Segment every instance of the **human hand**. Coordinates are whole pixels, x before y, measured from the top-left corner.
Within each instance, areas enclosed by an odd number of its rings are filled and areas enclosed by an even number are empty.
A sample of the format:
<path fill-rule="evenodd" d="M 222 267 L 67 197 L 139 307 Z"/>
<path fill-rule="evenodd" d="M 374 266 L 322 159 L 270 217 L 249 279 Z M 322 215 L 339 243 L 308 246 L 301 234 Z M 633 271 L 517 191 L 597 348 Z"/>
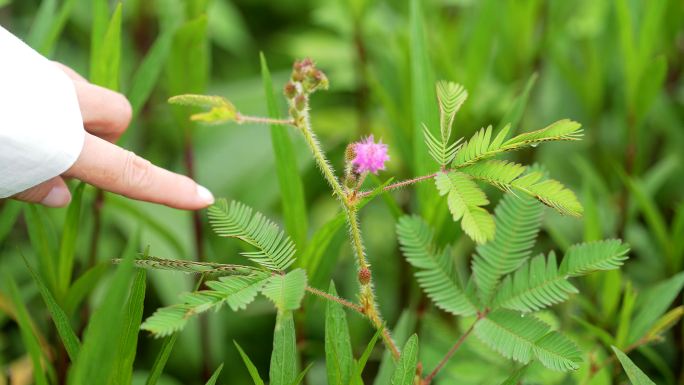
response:
<path fill-rule="evenodd" d="M 74 84 L 86 133 L 82 152 L 72 167 L 62 174 L 17 194 L 11 198 L 23 201 L 38 203 L 51 207 L 65 207 L 72 199 L 64 178 L 75 178 L 105 190 L 134 199 L 167 205 L 175 208 L 193 210 L 205 207 L 213 203 L 214 197 L 207 189 L 185 176 L 177 174 L 156 166 L 144 159 L 114 144 L 127 128 L 132 116 L 132 109 L 127 99 L 119 93 L 92 84 L 71 69 L 63 65 L 56 63 L 69 77 Z"/>

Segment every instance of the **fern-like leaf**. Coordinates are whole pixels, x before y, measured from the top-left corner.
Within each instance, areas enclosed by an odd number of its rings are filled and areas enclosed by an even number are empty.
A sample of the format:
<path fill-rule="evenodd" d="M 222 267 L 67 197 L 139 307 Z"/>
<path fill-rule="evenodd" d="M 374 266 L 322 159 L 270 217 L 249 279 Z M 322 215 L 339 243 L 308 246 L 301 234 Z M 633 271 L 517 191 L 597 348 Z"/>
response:
<path fill-rule="evenodd" d="M 481 160 L 493 157 L 504 152 L 517 150 L 525 147 L 538 145 L 539 143 L 551 141 L 570 141 L 579 140 L 582 135 L 581 125 L 579 123 L 565 119 L 553 123 L 545 128 L 539 130 L 521 134 L 504 142 L 510 128 L 509 126 L 504 127 L 497 135 L 494 140 L 491 140 L 492 134 L 492 130 L 491 126 L 482 129 L 473 135 L 473 137 L 460 147 L 453 161 L 452 166 L 456 168 L 462 168 L 473 164 Z"/>
<path fill-rule="evenodd" d="M 459 286 L 454 279 L 453 268 L 448 249 L 438 251 L 433 243 L 433 233 L 427 224 L 420 218 L 416 216 L 403 216 L 397 224 L 397 233 L 403 254 L 409 263 L 417 269 L 416 276 L 419 284 L 431 300 L 441 309 L 455 315 L 471 315 L 476 313 L 476 307 L 470 300 L 466 294 Z"/>
<path fill-rule="evenodd" d="M 447 141 L 441 141 L 435 138 L 428 128 L 424 124 L 423 126 L 424 136 L 428 151 L 432 158 L 439 164 L 443 166 L 451 162 L 455 155 L 461 140 L 449 145 Z"/>
<path fill-rule="evenodd" d="M 525 166 L 512 162 L 496 160 L 491 160 L 480 162 L 463 168 L 458 170 L 469 175 L 475 179 L 483 181 L 496 187 L 504 191 L 512 191 L 512 182 L 516 179 L 526 170 Z"/>
<path fill-rule="evenodd" d="M 526 364 L 533 358 L 535 342 L 547 334 L 550 326 L 533 316 L 523 316 L 519 313 L 506 310 L 497 310 L 490 313 L 476 324 L 475 329 L 475 334 L 487 345 L 498 352 L 505 357 L 521 363 Z"/>
<path fill-rule="evenodd" d="M 256 247 L 259 251 L 251 252 L 243 252 L 242 255 L 271 270 L 283 271 L 294 262 L 295 246 L 293 241 L 274 223 L 258 212 L 254 214 L 251 208 L 237 201 L 232 201 L 229 206 L 225 199 L 219 199 L 217 203 L 209 208 L 208 213 L 209 219 L 213 229 L 219 236 L 238 238 Z"/>
<path fill-rule="evenodd" d="M 576 344 L 558 332 L 552 331 L 539 340 L 535 341 L 534 348 L 535 357 L 546 367 L 553 370 L 564 372 L 578 369 L 579 365 L 582 361 L 582 355 Z"/>
<path fill-rule="evenodd" d="M 532 247 L 534 246 L 541 223 L 543 206 L 534 199 L 526 196 L 518 196 L 508 193 L 503 196 L 495 210 L 496 234 L 490 242 L 477 246 L 476 253 L 473 258 L 472 267 L 474 279 L 477 286 L 480 297 L 487 306 L 500 280 L 503 276 L 516 270 L 530 256 Z"/>
<path fill-rule="evenodd" d="M 272 301 L 280 311 L 295 310 L 299 308 L 301 301 L 304 296 L 307 284 L 307 279 L 306 272 L 302 269 L 298 268 L 284 275 L 277 274 L 269 278 L 261 292 Z"/>
<path fill-rule="evenodd" d="M 571 246 L 567 251 L 561 264 L 560 273 L 569 276 L 578 276 L 587 274 L 594 271 L 603 270 L 610 270 L 619 268 L 628 257 L 629 246 L 616 239 L 606 240 L 579 244 Z"/>
<path fill-rule="evenodd" d="M 545 179 L 543 172 L 535 171 L 527 174 L 515 180 L 511 184 L 512 187 L 534 197 L 546 205 L 555 209 L 562 214 L 578 217 L 582 215 L 583 209 L 575 194 L 557 181 L 552 179 Z"/>
<path fill-rule="evenodd" d="M 461 226 L 465 233 L 477 243 L 484 243 L 493 238 L 495 231 L 495 226 L 493 218 L 487 210 L 481 207 L 490 203 L 483 191 L 466 174 L 459 172 L 451 172 L 447 173 L 439 172 L 435 178 L 435 182 L 440 195 L 446 195 L 449 209 L 452 214 L 454 220 L 457 221 L 462 218 Z"/>
<path fill-rule="evenodd" d="M 213 290 L 203 290 L 181 295 L 182 304 L 160 308 L 141 325 L 141 329 L 149 331 L 157 337 L 163 337 L 183 329 L 191 316 L 213 309 L 217 310 L 224 304 L 228 304 L 234 311 L 243 309 L 254 300 L 260 289 L 266 284 L 269 274 L 262 272 L 247 276 L 236 276 L 222 277 L 217 281 L 211 281 L 206 284 Z"/>
<path fill-rule="evenodd" d="M 438 81 L 436 84 L 436 91 L 439 104 L 440 114 L 440 125 L 442 140 L 443 143 L 448 143 L 451 133 L 453 122 L 455 115 L 461 107 L 467 98 L 468 94 L 465 88 L 461 85 L 453 82 L 445 81 Z"/>
<path fill-rule="evenodd" d="M 507 310 L 497 310 L 490 313 L 476 324 L 475 333 L 483 342 L 507 358 L 526 364 L 536 357 L 545 367 L 559 371 L 577 370 L 581 361 L 581 355 L 575 344 L 562 335 L 554 331 L 549 331 L 550 327 L 545 323 L 533 316 L 524 316 L 523 314 Z"/>
<path fill-rule="evenodd" d="M 573 141 L 580 140 L 582 135 L 581 125 L 578 123 L 564 118 L 563 120 L 557 121 L 546 127 L 535 131 L 524 133 L 510 139 L 503 144 L 502 147 L 508 149 L 516 149 L 522 147 L 549 141 Z"/>
<path fill-rule="evenodd" d="M 565 301 L 570 294 L 579 292 L 567 279 L 565 275 L 559 274 L 555 255 L 552 251 L 546 261 L 543 255 L 539 255 L 523 265 L 513 274 L 506 277 L 498 290 L 494 303 L 494 307 L 500 306 L 509 309 L 525 312 L 531 312 Z"/>

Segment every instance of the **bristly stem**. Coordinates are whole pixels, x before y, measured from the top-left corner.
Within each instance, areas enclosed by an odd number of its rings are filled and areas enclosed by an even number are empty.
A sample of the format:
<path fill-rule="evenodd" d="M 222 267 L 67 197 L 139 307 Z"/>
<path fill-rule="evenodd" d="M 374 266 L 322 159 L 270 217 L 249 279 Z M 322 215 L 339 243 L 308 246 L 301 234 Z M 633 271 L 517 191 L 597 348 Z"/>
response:
<path fill-rule="evenodd" d="M 251 116 L 240 114 L 238 114 L 235 119 L 238 124 L 249 123 L 269 124 L 276 125 L 294 125 L 295 122 L 294 119 L 277 119 L 265 117 Z"/>
<path fill-rule="evenodd" d="M 334 170 L 328 161 L 310 125 L 309 111 L 309 101 L 308 94 L 302 94 L 304 106 L 294 120 L 294 124 L 302 133 L 312 153 L 317 165 L 339 201 L 343 207 L 350 230 L 351 242 L 356 257 L 359 276 L 367 275 L 365 281 L 361 283 L 359 295 L 363 312 L 377 330 L 384 329 L 382 335 L 383 340 L 395 359 L 399 358 L 400 352 L 387 329 L 377 308 L 373 288 L 370 267 L 366 259 L 361 235 L 356 214 L 357 210 L 354 202 L 350 201 L 345 193 L 343 188 L 335 174 Z"/>
<path fill-rule="evenodd" d="M 402 181 L 387 185 L 381 190 L 386 191 L 390 191 L 420 182 L 431 179 L 435 178 L 437 175 L 437 173 L 432 173 L 434 174 L 425 175 L 410 179 Z M 359 194 L 358 193 L 358 197 L 361 198 L 367 197 L 373 193 L 373 191 L 366 191 Z"/>
<path fill-rule="evenodd" d="M 460 347 L 472 332 L 474 329 L 474 327 L 479 321 L 483 317 L 479 316 L 473 323 L 459 338 L 442 359 L 431 373 L 421 381 L 421 385 L 429 385 L 437 374 L 441 371 L 446 364 Z"/>
<path fill-rule="evenodd" d="M 357 312 L 362 315 L 364 315 L 364 309 L 359 305 L 352 303 L 352 302 L 337 296 L 332 295 L 321 290 L 308 286 L 305 288 L 309 292 L 315 295 L 323 298 L 340 304 L 352 310 Z"/>

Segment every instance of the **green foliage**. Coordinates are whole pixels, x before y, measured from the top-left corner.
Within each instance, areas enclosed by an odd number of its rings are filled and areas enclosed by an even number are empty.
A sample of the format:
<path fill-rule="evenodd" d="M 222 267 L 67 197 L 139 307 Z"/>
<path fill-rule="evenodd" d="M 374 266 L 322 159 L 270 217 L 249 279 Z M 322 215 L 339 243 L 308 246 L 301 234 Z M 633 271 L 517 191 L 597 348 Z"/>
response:
<path fill-rule="evenodd" d="M 536 317 L 506 310 L 498 310 L 490 313 L 476 324 L 475 333 L 483 342 L 504 356 L 524 364 L 529 363 L 534 356 L 545 366 L 551 369 L 561 371 L 576 370 L 581 362 L 581 355 L 578 349 L 571 341 L 554 331 L 549 331 L 549 326 Z"/>
<path fill-rule="evenodd" d="M 449 247 L 438 251 L 433 242 L 433 234 L 431 228 L 418 216 L 403 216 L 397 224 L 397 234 L 402 251 L 408 262 L 418 270 L 415 275 L 419 284 L 436 306 L 454 315 L 471 315 L 475 313 L 476 307 L 456 282 Z"/>
<path fill-rule="evenodd" d="M 260 376 L 256 367 L 248 356 L 236 341 L 233 341 L 244 363 L 247 368 L 250 375 L 255 385 L 264 385 L 264 382 Z"/>
<path fill-rule="evenodd" d="M 328 301 L 326 310 L 325 333 L 325 353 L 328 384 L 333 385 L 344 385 L 349 383 L 351 377 L 353 366 L 353 361 L 352 348 L 346 315 L 341 304 L 332 301 Z M 329 294 L 337 296 L 333 281 L 330 284 Z"/>
<path fill-rule="evenodd" d="M 489 303 L 495 290 L 503 276 L 512 272 L 519 268 L 524 261 L 530 256 L 540 228 L 543 210 L 541 204 L 531 198 L 524 196 L 517 196 L 513 194 L 505 194 L 495 209 L 495 221 L 497 230 L 493 240 L 482 245 L 477 246 L 476 253 L 473 258 L 472 267 L 474 278 L 480 297 L 485 304 Z"/>
<path fill-rule="evenodd" d="M 270 364 L 269 378 L 270 380 L 269 385 L 291 385 L 296 382 L 297 374 L 297 355 L 295 329 L 292 311 L 279 311 L 274 330 L 273 347 Z"/>
<path fill-rule="evenodd" d="M 458 141 L 449 145 L 454 117 L 468 96 L 467 92 L 462 85 L 446 81 L 438 81 L 436 84 L 436 91 L 440 113 L 440 140 L 436 139 L 427 127 L 423 125 L 425 140 L 430 154 L 437 163 L 444 167 L 451 162 L 455 155 L 457 150 Z"/>
<path fill-rule="evenodd" d="M 243 309 L 254 300 L 256 296 L 269 281 L 269 275 L 265 273 L 256 273 L 251 275 L 222 277 L 217 281 L 211 281 L 206 283 L 212 290 L 205 290 L 189 293 L 184 293 L 181 297 L 184 303 L 159 309 L 142 324 L 141 328 L 150 332 L 159 337 L 167 336 L 184 328 L 191 316 L 213 309 L 217 310 L 226 303 L 234 311 Z"/>
<path fill-rule="evenodd" d="M 302 179 L 300 175 L 294 147 L 288 131 L 281 126 L 271 125 L 270 130 L 271 138 L 275 160 L 275 165 L 278 178 L 278 184 L 281 194 L 282 209 L 286 229 L 299 249 L 303 249 L 307 239 L 308 221 L 305 196 Z M 271 76 L 264 54 L 260 52 L 261 74 L 270 119 L 279 119 L 279 110 L 277 100 L 273 88 Z"/>
<path fill-rule="evenodd" d="M 581 362 L 581 354 L 572 342 L 535 317 L 527 314 L 566 300 L 570 294 L 577 293 L 577 289 L 569 282 L 569 278 L 600 270 L 618 269 L 626 258 L 629 247 L 618 240 L 599 241 L 575 245 L 569 248 L 559 268 L 553 251 L 546 258 L 542 255 L 529 259 L 541 222 L 541 205 L 534 199 L 506 193 L 496 210 L 497 233 L 492 241 L 478 246 L 473 262 L 474 293 L 459 288 L 452 277 L 452 263 L 449 252 L 440 252 L 433 243 L 433 236 L 429 226 L 418 217 L 402 217 L 397 227 L 397 234 L 407 261 L 420 271 L 416 274 L 420 286 L 437 306 L 456 315 L 478 315 L 475 325 L 475 332 L 482 341 L 504 356 L 524 364 L 535 358 L 548 368 L 559 371 L 576 370 Z M 475 296 L 480 297 L 481 303 L 475 301 Z"/>
<path fill-rule="evenodd" d="M 467 175 L 460 172 L 451 172 L 447 173 L 439 172 L 435 178 L 435 183 L 441 196 L 447 196 L 447 201 L 449 209 L 455 221 L 462 219 L 461 226 L 466 234 L 478 243 L 484 243 L 494 237 L 495 229 L 494 219 L 488 211 L 480 206 L 489 205 L 489 201 L 484 193 Z"/>
<path fill-rule="evenodd" d="M 190 120 L 205 123 L 213 123 L 218 124 L 236 120 L 238 114 L 233 104 L 225 98 L 218 96 L 211 96 L 188 94 L 171 97 L 168 101 L 172 104 L 197 107 L 206 107 L 211 109 L 207 112 L 192 114 Z"/>
<path fill-rule="evenodd" d="M 612 347 L 613 350 L 621 364 L 625 372 L 633 385 L 655 385 L 655 383 L 638 367 L 631 361 L 628 356 L 616 347 Z"/>
<path fill-rule="evenodd" d="M 223 368 L 223 364 L 221 364 L 214 372 L 205 385 L 215 385 L 221 372 Z"/>
<path fill-rule="evenodd" d="M 402 349 L 402 353 L 398 361 L 393 375 L 391 381 L 391 385 L 413 385 L 416 374 L 416 369 L 418 358 L 418 338 L 416 334 L 413 334 L 408 340 Z"/>
<path fill-rule="evenodd" d="M 276 274 L 270 277 L 265 283 L 262 293 L 271 300 L 280 312 L 295 310 L 299 308 L 301 301 L 304 296 L 307 285 L 307 279 L 306 272 L 302 269 L 296 269 L 284 275 Z"/>
<path fill-rule="evenodd" d="M 527 262 L 512 274 L 506 277 L 501 284 L 494 301 L 494 305 L 523 312 L 531 312 L 539 310 L 551 305 L 565 301 L 569 295 L 579 291 L 568 281 L 565 275 L 559 274 L 556 261 L 555 253 L 551 252 L 546 260 L 542 254 Z"/>
<path fill-rule="evenodd" d="M 243 252 L 242 254 L 257 263 L 271 270 L 286 270 L 294 261 L 295 247 L 293 241 L 272 222 L 258 212 L 253 215 L 253 210 L 240 202 L 232 201 L 230 207 L 225 199 L 219 199 L 215 205 L 209 208 L 208 214 L 213 230 L 220 236 L 238 238 L 256 247 L 258 251 L 254 252 Z"/>

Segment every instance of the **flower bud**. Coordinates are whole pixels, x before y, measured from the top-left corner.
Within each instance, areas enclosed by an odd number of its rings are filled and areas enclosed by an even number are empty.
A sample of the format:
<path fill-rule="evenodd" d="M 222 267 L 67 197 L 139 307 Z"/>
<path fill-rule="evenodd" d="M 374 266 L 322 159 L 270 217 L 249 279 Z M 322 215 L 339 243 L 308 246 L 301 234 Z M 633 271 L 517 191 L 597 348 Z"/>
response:
<path fill-rule="evenodd" d="M 360 284 L 362 285 L 366 285 L 370 283 L 371 279 L 371 271 L 367 268 L 363 268 L 359 271 L 358 275 L 358 279 Z"/>
<path fill-rule="evenodd" d="M 295 97 L 297 93 L 297 89 L 295 85 L 292 81 L 288 81 L 285 85 L 284 88 L 284 92 L 285 96 L 289 99 L 291 99 Z"/>
<path fill-rule="evenodd" d="M 300 94 L 295 97 L 294 101 L 294 105 L 295 109 L 299 111 L 303 111 L 305 109 L 306 105 L 306 96 L 302 94 Z"/>

